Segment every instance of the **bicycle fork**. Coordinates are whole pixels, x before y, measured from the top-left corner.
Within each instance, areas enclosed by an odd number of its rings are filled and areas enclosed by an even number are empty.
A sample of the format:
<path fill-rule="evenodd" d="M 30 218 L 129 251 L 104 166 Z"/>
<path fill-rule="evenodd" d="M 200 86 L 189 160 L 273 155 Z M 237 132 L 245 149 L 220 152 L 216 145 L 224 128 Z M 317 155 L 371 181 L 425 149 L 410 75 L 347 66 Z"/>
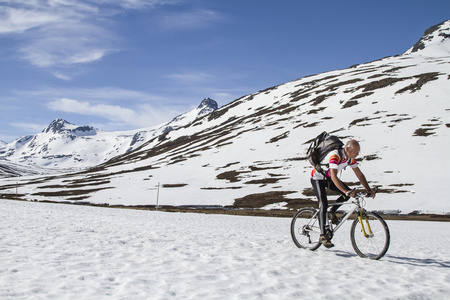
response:
<path fill-rule="evenodd" d="M 361 209 L 359 214 L 358 217 L 364 237 L 368 238 L 373 237 L 373 233 L 371 229 L 369 221 L 367 215 L 365 213 L 364 209 Z M 363 220 L 365 220 L 367 231 L 366 230 Z M 363 212 L 363 210 L 364 211 L 364 215 Z"/>

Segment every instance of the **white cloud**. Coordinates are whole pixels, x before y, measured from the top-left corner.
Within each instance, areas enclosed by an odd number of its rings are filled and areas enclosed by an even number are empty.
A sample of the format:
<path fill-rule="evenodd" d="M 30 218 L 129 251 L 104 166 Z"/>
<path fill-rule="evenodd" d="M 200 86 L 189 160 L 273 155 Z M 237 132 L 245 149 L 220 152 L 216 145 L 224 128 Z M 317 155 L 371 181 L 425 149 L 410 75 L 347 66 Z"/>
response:
<path fill-rule="evenodd" d="M 190 71 L 188 72 L 183 72 L 171 74 L 164 76 L 168 79 L 173 80 L 176 82 L 174 83 L 183 84 L 187 84 L 204 82 L 208 80 L 216 78 L 215 77 L 215 76 L 209 73 L 198 71 Z"/>
<path fill-rule="evenodd" d="M 82 0 L 75 1 L 63 0 L 1 0 L 0 5 L 0 34 L 6 34 L 20 37 L 19 53 L 21 58 L 33 65 L 42 68 L 53 68 L 64 67 L 95 62 L 110 54 L 119 50 L 119 39 L 111 28 L 112 17 L 125 11 L 149 9 L 159 5 L 172 4 L 178 2 L 173 0 Z"/>
<path fill-rule="evenodd" d="M 61 23 L 50 26 L 35 29 L 32 34 L 38 36 L 38 38 L 29 37 L 26 43 L 19 51 L 24 59 L 28 61 L 29 63 L 38 67 L 62 67 L 93 62 L 99 60 L 107 54 L 117 51 L 113 46 L 116 37 L 111 33 L 98 26 L 90 24 L 74 21 Z"/>
<path fill-rule="evenodd" d="M 52 75 L 59 79 L 66 81 L 70 81 L 71 79 L 70 77 L 57 71 L 53 71 L 55 72 L 52 72 Z"/>
<path fill-rule="evenodd" d="M 101 0 L 95 2 L 100 3 L 107 3 L 111 5 L 116 5 L 122 7 L 126 9 L 139 9 L 152 8 L 158 5 L 162 5 L 175 4 L 183 1 L 181 0 Z"/>
<path fill-rule="evenodd" d="M 0 34 L 22 33 L 30 29 L 49 24 L 59 21 L 62 19 L 57 15 L 51 13 L 47 13 L 43 11 L 37 11 L 11 8 L 11 7 L 0 6 Z"/>
<path fill-rule="evenodd" d="M 49 103 L 49 108 L 53 110 L 72 113 L 86 115 L 92 115 L 102 117 L 111 120 L 115 120 L 128 122 L 137 116 L 134 111 L 128 108 L 121 107 L 116 105 L 98 104 L 94 105 L 86 101 L 80 101 L 64 98 Z"/>
<path fill-rule="evenodd" d="M 201 28 L 207 25 L 209 26 L 212 22 L 216 22 L 224 19 L 224 17 L 220 14 L 210 10 L 199 9 L 186 12 L 176 12 L 169 14 L 164 15 L 161 20 L 161 24 L 163 28 L 171 30 L 190 29 L 194 29 Z"/>
<path fill-rule="evenodd" d="M 81 101 L 65 98 L 61 98 L 61 99 L 53 101 L 48 104 L 49 109 L 62 112 L 84 115 L 93 116 L 104 119 L 114 123 L 115 127 L 124 127 L 128 128 L 133 127 L 148 127 L 169 121 L 174 117 L 182 112 L 184 112 L 182 108 L 174 106 L 155 107 L 155 106 L 147 104 L 139 104 L 134 107 L 134 109 L 117 105 L 112 105 L 100 103 L 95 104 L 87 101 Z"/>

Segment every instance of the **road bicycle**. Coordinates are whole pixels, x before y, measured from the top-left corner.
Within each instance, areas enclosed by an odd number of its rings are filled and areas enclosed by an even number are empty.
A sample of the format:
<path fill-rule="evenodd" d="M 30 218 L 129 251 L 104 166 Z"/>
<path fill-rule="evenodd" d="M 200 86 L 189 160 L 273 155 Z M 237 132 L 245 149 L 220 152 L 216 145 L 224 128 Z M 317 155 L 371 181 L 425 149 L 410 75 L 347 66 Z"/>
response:
<path fill-rule="evenodd" d="M 388 226 L 382 217 L 374 212 L 364 209 L 366 202 L 365 198 L 370 197 L 370 194 L 359 192 L 352 198 L 345 202 L 329 201 L 329 208 L 335 205 L 350 205 L 351 207 L 348 211 L 344 213 L 338 222 L 338 224 L 334 224 L 330 221 L 330 217 L 327 217 L 326 224 L 327 235 L 331 239 L 336 231 L 355 213 L 356 214 L 350 229 L 350 237 L 353 248 L 360 257 L 377 260 L 384 256 L 389 248 L 390 240 L 390 234 Z M 319 209 L 308 207 L 299 210 L 294 216 L 291 222 L 291 235 L 293 240 L 297 247 L 312 250 L 318 249 L 321 245 L 319 241 L 320 235 L 320 229 L 318 217 Z"/>

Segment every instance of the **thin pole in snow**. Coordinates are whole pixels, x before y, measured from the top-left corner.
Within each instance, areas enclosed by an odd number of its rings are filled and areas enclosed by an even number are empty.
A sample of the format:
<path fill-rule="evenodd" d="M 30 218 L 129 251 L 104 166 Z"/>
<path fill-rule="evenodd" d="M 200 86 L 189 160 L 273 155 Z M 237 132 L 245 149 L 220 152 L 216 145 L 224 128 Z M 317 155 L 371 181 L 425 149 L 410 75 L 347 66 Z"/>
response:
<path fill-rule="evenodd" d="M 160 182 L 158 182 L 157 189 L 157 198 L 156 209 L 158 209 L 159 203 L 159 194 L 160 186 Z"/>

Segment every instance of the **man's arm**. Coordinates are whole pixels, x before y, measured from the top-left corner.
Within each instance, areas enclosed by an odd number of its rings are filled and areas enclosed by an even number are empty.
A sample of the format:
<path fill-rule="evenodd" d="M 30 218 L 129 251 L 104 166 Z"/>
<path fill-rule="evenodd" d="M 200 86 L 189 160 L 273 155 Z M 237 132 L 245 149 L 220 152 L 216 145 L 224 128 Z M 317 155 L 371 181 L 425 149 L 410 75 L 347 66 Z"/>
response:
<path fill-rule="evenodd" d="M 337 188 L 345 194 L 349 193 L 352 190 L 347 190 L 345 186 L 342 182 L 338 177 L 338 171 L 339 170 L 330 168 L 330 173 L 331 179 Z M 354 197 L 354 192 L 349 196 Z"/>
<path fill-rule="evenodd" d="M 366 189 L 367 193 L 371 194 L 372 198 L 376 197 L 375 196 L 375 191 L 372 190 L 369 185 L 364 175 L 360 169 L 358 168 L 360 167 L 354 167 L 356 168 L 352 168 L 352 169 L 356 175 L 356 176 L 365 189 Z"/>

